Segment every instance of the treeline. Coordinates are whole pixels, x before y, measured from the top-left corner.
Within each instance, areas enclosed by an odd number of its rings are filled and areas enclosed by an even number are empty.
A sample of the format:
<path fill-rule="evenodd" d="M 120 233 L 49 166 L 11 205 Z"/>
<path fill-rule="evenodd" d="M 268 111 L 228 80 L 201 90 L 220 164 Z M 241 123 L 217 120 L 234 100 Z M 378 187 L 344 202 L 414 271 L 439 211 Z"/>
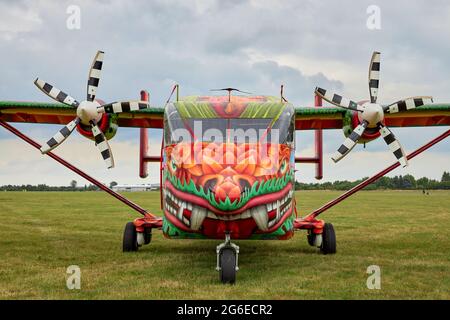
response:
<path fill-rule="evenodd" d="M 0 186 L 0 191 L 96 191 L 100 189 L 97 186 L 93 185 L 85 185 L 84 187 L 70 186 L 49 186 L 45 184 L 31 185 L 27 184 L 29 185 L 6 185 Z"/>
<path fill-rule="evenodd" d="M 446 189 L 450 189 L 450 172 L 444 172 L 440 181 L 423 177 L 419 179 L 415 179 L 412 175 L 389 177 L 383 177 L 366 187 L 365 190 L 389 189 L 406 190 L 425 190 Z M 299 190 L 349 190 L 368 178 L 364 178 L 356 181 L 339 181 L 319 183 L 307 183 L 295 182 L 295 188 Z"/>

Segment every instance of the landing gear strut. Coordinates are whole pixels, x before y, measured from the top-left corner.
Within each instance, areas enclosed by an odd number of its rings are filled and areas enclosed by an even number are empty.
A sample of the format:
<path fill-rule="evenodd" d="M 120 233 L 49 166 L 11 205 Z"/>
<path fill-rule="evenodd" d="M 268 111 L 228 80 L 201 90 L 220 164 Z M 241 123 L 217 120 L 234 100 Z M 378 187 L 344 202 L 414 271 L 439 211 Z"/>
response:
<path fill-rule="evenodd" d="M 219 271 L 220 277 L 221 282 L 225 284 L 227 283 L 234 284 L 236 279 L 236 272 L 239 270 L 238 263 L 239 246 L 235 244 L 231 243 L 230 235 L 227 232 L 225 242 L 217 246 L 216 250 L 217 258 L 217 265 L 216 270 Z"/>

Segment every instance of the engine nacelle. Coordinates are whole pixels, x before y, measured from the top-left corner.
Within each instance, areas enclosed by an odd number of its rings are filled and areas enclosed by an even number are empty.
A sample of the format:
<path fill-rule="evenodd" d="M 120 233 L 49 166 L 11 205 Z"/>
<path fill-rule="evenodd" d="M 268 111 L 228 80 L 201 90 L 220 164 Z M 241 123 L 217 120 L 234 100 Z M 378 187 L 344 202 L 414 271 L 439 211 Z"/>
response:
<path fill-rule="evenodd" d="M 355 128 L 362 122 L 359 116 L 359 112 L 348 111 L 344 117 L 343 122 L 343 130 L 345 137 L 348 137 Z M 377 138 L 381 135 L 377 127 L 372 128 L 368 127 L 363 134 L 357 143 L 366 143 L 371 141 Z"/>
<path fill-rule="evenodd" d="M 115 135 L 117 131 L 118 127 L 117 120 L 118 116 L 115 114 L 111 114 L 103 113 L 101 119 L 98 123 L 98 126 L 105 136 L 107 140 L 112 139 Z M 85 137 L 94 140 L 94 139 L 91 127 L 87 125 L 85 125 L 80 122 L 76 127 L 78 132 Z"/>

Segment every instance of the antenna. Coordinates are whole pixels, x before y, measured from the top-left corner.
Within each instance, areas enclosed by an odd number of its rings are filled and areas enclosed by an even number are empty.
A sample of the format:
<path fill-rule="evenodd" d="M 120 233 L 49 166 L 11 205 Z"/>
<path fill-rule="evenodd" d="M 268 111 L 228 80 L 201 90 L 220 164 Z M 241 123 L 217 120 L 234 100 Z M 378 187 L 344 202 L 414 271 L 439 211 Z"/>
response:
<path fill-rule="evenodd" d="M 281 103 L 285 102 L 289 102 L 284 98 L 284 86 L 282 83 L 280 90 L 280 97 Z"/>
<path fill-rule="evenodd" d="M 176 83 L 173 87 L 171 92 L 165 104 L 164 109 L 170 101 L 176 89 L 176 98 L 178 103 L 179 97 L 179 85 L 177 84 Z"/>
<path fill-rule="evenodd" d="M 241 91 L 241 90 L 234 88 L 223 88 L 219 89 L 212 89 L 209 91 L 228 91 L 228 100 L 230 103 L 231 99 L 231 92 L 234 91 L 240 92 L 246 94 L 252 94 L 249 92 Z"/>

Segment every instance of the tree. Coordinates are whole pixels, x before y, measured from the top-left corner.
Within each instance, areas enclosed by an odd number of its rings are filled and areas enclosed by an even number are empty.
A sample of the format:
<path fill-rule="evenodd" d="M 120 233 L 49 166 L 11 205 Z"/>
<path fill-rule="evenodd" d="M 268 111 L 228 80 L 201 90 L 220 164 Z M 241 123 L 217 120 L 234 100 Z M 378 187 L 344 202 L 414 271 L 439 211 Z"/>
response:
<path fill-rule="evenodd" d="M 77 181 L 73 180 L 70 182 L 70 186 L 72 189 L 76 189 L 77 185 Z"/>
<path fill-rule="evenodd" d="M 417 180 L 417 187 L 420 188 L 424 189 L 428 189 L 430 184 L 430 179 L 426 178 L 427 177 L 423 177 Z"/>
<path fill-rule="evenodd" d="M 403 188 L 407 189 L 416 188 L 416 181 L 414 177 L 412 175 L 408 174 L 403 177 Z"/>
<path fill-rule="evenodd" d="M 450 180 L 450 172 L 448 172 L 444 171 L 441 179 L 441 182 L 449 182 Z"/>

